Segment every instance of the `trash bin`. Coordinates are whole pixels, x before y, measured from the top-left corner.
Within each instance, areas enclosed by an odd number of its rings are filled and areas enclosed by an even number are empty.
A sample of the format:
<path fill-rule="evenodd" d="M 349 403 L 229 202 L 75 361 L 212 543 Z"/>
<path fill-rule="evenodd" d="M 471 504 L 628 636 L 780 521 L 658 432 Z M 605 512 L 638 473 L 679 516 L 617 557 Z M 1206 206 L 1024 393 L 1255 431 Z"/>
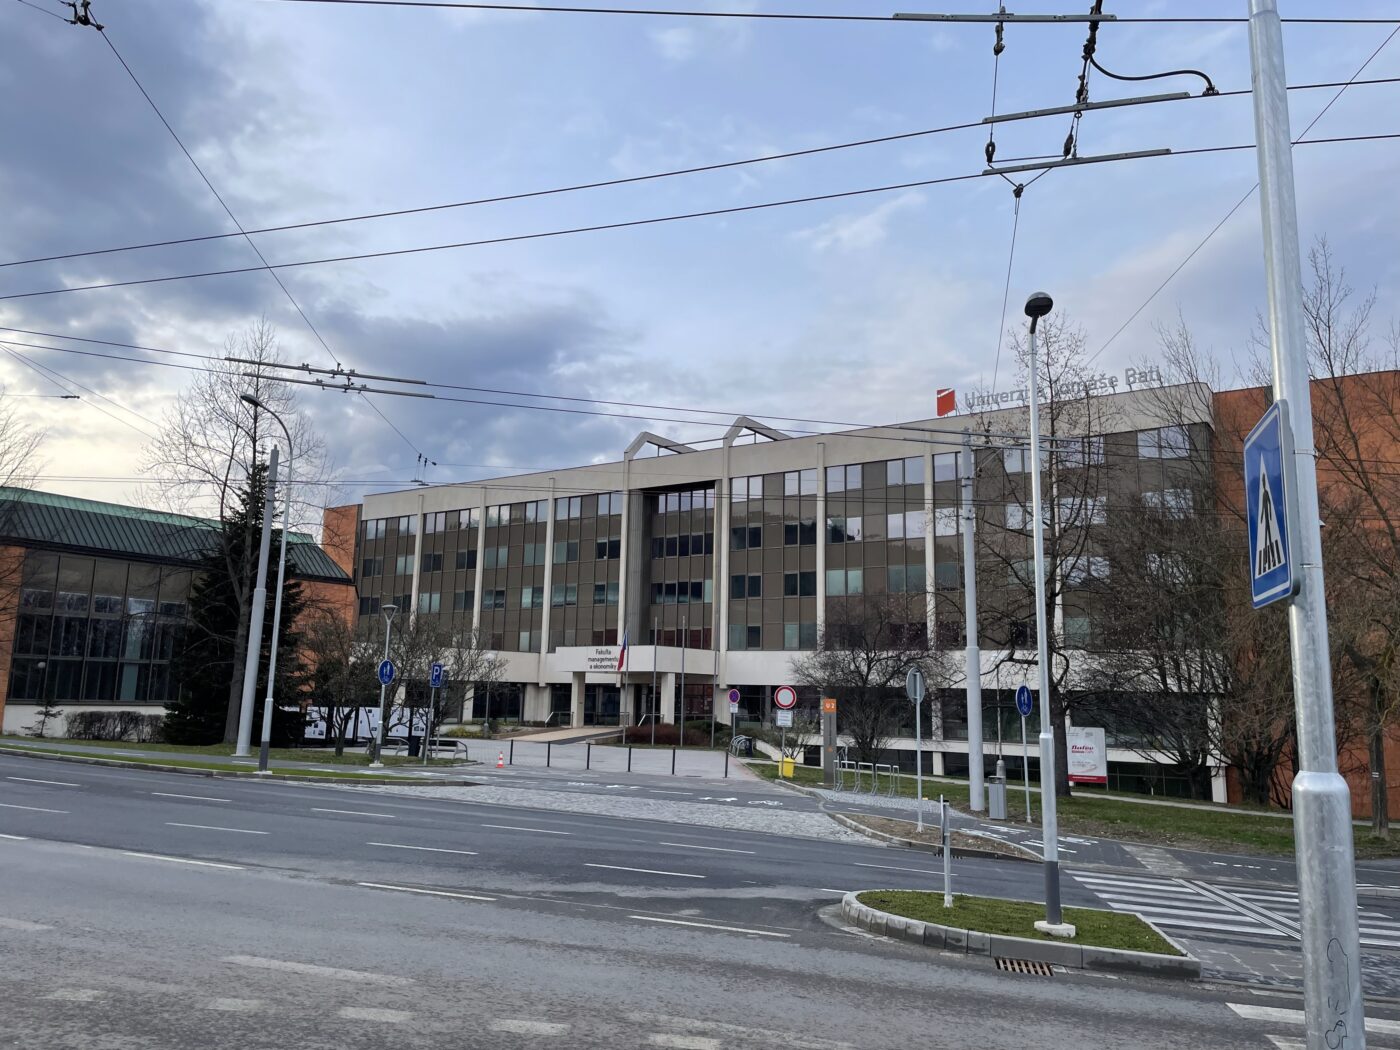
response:
<path fill-rule="evenodd" d="M 418 757 L 420 754 L 420 739 L 416 736 L 409 736 L 407 743 L 408 747 L 408 755 L 411 757 Z"/>
<path fill-rule="evenodd" d="M 779 777 L 792 778 L 795 772 L 795 759 L 784 757 L 778 760 L 779 764 Z"/>
<path fill-rule="evenodd" d="M 988 799 L 988 815 L 991 820 L 1007 820 L 1006 778 L 991 777 L 987 781 Z"/>

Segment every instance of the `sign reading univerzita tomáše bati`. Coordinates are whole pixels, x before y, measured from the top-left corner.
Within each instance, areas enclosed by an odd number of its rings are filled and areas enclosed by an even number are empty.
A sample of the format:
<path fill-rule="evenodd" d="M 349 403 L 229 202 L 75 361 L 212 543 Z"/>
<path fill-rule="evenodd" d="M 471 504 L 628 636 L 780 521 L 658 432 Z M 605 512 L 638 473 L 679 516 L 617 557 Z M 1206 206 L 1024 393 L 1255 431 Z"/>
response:
<path fill-rule="evenodd" d="M 1279 600 L 1291 599 L 1298 592 L 1300 581 L 1295 566 L 1293 541 L 1297 531 L 1296 495 L 1294 491 L 1295 464 L 1287 402 L 1280 399 L 1269 407 L 1245 439 L 1243 452 L 1245 508 L 1248 528 L 1251 588 L 1254 608 L 1259 608 Z"/>

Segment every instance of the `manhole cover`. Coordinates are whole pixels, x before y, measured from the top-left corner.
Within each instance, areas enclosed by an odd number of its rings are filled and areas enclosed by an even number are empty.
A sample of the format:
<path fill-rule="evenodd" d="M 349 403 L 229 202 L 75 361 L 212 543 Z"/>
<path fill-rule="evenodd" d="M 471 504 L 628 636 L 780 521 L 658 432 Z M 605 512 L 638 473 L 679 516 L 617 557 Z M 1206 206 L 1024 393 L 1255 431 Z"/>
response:
<path fill-rule="evenodd" d="M 1053 976 L 1053 970 L 1049 964 L 1042 962 L 996 957 L 996 965 L 999 970 L 1023 974 L 1048 977 Z"/>

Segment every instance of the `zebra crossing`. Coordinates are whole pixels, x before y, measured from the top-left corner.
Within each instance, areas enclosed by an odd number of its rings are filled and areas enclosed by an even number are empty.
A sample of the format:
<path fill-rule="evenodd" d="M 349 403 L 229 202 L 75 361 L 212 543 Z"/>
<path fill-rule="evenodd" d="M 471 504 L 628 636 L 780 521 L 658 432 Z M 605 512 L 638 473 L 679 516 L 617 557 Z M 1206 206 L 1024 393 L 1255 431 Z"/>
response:
<path fill-rule="evenodd" d="M 1258 1003 L 1230 1003 L 1225 1004 L 1242 1020 L 1257 1022 L 1269 1028 L 1284 1029 L 1285 1033 L 1266 1032 L 1265 1036 L 1276 1050 L 1306 1050 L 1304 1011 L 1300 1009 L 1292 1009 Z M 1393 1019 L 1367 1016 L 1365 1023 L 1368 1046 L 1376 1050 L 1397 1045 L 1395 1039 L 1400 1036 L 1400 1022 Z M 1382 1044 L 1375 1041 L 1377 1035 L 1386 1039 Z"/>
<path fill-rule="evenodd" d="M 1138 913 L 1168 931 L 1212 935 L 1244 934 L 1272 939 L 1296 940 L 1300 938 L 1298 894 L 1290 889 L 1230 885 L 1189 879 L 1072 871 L 1073 878 L 1104 901 L 1113 910 Z M 1362 908 L 1358 910 L 1361 945 L 1365 947 L 1400 950 L 1400 917 Z"/>

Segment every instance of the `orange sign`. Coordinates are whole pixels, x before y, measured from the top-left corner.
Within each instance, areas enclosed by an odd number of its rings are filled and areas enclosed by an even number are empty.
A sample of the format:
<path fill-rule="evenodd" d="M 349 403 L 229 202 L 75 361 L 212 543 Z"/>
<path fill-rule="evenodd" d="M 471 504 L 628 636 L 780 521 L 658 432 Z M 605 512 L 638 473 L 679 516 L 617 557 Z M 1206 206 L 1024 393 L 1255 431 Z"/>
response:
<path fill-rule="evenodd" d="M 822 710 L 824 714 L 835 714 L 837 711 L 837 702 L 835 698 L 823 698 L 822 703 Z"/>

